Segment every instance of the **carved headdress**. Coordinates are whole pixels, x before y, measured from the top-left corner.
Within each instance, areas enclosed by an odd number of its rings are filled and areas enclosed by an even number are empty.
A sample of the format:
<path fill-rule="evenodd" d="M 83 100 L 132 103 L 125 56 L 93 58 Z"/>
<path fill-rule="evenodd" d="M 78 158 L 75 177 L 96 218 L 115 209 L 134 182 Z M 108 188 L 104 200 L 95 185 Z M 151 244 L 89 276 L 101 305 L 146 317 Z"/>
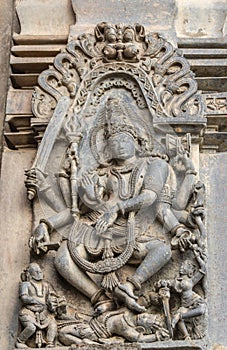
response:
<path fill-rule="evenodd" d="M 153 147 L 151 128 L 151 125 L 147 126 L 145 122 L 142 117 L 138 116 L 133 108 L 129 108 L 127 102 L 124 102 L 124 98 L 119 96 L 117 97 L 109 97 L 103 107 L 102 111 L 100 110 L 98 122 L 91 132 L 90 139 L 90 145 L 92 153 L 94 157 L 99 163 L 103 165 L 108 163 L 108 160 L 101 158 L 103 154 L 105 159 L 106 142 L 109 138 L 120 133 L 126 133 L 130 135 L 135 141 L 138 145 L 139 154 L 142 156 L 146 156 L 151 154 Z"/>
<path fill-rule="evenodd" d="M 136 141 L 138 138 L 138 134 L 135 127 L 130 120 L 130 118 L 127 114 L 123 107 L 122 103 L 120 103 L 119 99 L 114 98 L 110 98 L 107 100 L 106 107 L 106 116 L 105 135 L 106 139 L 110 138 L 112 136 L 116 135 L 121 132 L 127 133 L 131 135 Z"/>

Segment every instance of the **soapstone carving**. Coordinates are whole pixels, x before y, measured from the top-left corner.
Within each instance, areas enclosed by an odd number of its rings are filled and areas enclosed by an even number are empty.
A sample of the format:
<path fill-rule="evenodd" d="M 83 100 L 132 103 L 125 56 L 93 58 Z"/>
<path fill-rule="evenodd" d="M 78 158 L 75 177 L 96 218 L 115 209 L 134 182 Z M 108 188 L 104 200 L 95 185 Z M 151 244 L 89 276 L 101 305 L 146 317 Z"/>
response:
<path fill-rule="evenodd" d="M 206 237 L 204 208 L 205 188 L 198 176 L 195 161 L 194 134 L 187 132 L 195 122 L 199 125 L 204 125 L 202 100 L 189 65 L 180 52 L 157 33 L 146 34 L 143 25 L 114 25 L 103 22 L 97 25 L 93 34 L 84 34 L 70 41 L 65 50 L 56 56 L 53 67 L 41 73 L 33 98 L 33 111 L 40 124 L 48 118 L 49 122 L 38 149 L 37 156 L 31 169 L 26 171 L 26 183 L 28 198 L 34 202 L 34 229 L 30 241 L 32 252 L 44 259 L 47 255 L 52 257 L 52 262 L 62 281 L 68 281 L 72 302 L 78 308 L 77 292 L 92 317 L 88 320 L 77 320 L 78 329 L 72 324 L 58 329 L 57 338 L 64 345 L 87 341 L 98 342 L 99 330 L 106 341 L 116 335 L 127 342 L 148 342 L 187 339 L 201 339 L 206 333 L 198 330 L 206 315 Z M 193 330 L 185 324 L 192 319 L 198 321 Z M 122 331 L 117 324 L 128 322 L 129 326 Z M 136 332 L 136 326 L 143 326 L 146 331 Z M 171 307 L 174 300 L 178 306 L 176 310 Z M 182 125 L 178 135 L 176 125 Z M 150 323 L 148 335 L 146 322 Z M 185 294 L 190 294 L 188 302 Z M 58 283 L 58 276 L 54 282 Z"/>

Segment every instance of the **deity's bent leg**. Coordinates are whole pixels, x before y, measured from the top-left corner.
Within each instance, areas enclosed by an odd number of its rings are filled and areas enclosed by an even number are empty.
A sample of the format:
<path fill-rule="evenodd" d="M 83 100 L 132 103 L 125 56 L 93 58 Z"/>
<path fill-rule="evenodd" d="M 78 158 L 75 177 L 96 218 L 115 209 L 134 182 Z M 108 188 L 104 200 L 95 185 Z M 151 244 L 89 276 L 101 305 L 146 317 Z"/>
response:
<path fill-rule="evenodd" d="M 182 320 L 181 319 L 178 323 L 178 328 L 182 334 L 184 339 L 189 340 L 190 340 L 190 337 L 186 326 L 184 321 Z"/>
<path fill-rule="evenodd" d="M 144 244 L 138 244 L 138 247 L 142 249 L 134 255 L 134 257 L 143 261 L 140 264 L 133 275 L 128 277 L 126 283 L 119 285 L 116 291 L 123 301 L 123 296 L 126 304 L 129 308 L 135 310 L 139 312 L 143 312 L 141 306 L 137 303 L 135 301 L 137 298 L 134 294 L 135 289 L 139 290 L 141 288 L 141 284 L 145 282 L 150 278 L 157 272 L 170 260 L 171 256 L 171 251 L 170 247 L 161 241 L 155 240 L 156 241 L 151 241 L 144 246 Z"/>
<path fill-rule="evenodd" d="M 67 246 L 67 242 L 63 242 L 56 255 L 55 260 L 55 264 L 56 268 L 61 275 L 73 286 L 79 291 L 86 296 L 91 299 L 99 290 L 98 286 L 89 278 L 87 274 L 74 263 L 71 257 Z"/>
<path fill-rule="evenodd" d="M 156 273 L 164 266 L 167 264 L 170 259 L 172 254 L 171 251 L 170 247 L 163 242 L 161 241 L 150 241 L 146 246 L 146 247 L 148 251 L 144 259 L 138 267 L 133 275 L 130 279 L 132 283 L 134 279 L 135 281 L 135 285 L 137 281 L 140 285 L 146 281 L 150 278 Z"/>

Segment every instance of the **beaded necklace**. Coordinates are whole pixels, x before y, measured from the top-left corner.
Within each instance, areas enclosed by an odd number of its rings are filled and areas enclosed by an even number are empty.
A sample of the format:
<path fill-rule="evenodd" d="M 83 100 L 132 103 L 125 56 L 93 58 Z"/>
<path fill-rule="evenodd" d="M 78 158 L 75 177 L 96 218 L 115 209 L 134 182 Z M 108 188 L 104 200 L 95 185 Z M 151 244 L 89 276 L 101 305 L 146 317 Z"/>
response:
<path fill-rule="evenodd" d="M 134 166 L 134 164 L 130 164 L 123 167 L 112 167 L 110 171 L 111 171 L 111 173 L 117 177 L 119 186 L 118 190 L 119 198 L 123 200 L 126 200 L 132 197 L 133 197 L 135 191 L 136 183 L 139 171 L 139 170 L 138 166 Z M 128 185 L 126 185 L 126 182 L 123 174 L 127 173 L 127 172 L 131 171 L 131 173 L 129 178 Z"/>

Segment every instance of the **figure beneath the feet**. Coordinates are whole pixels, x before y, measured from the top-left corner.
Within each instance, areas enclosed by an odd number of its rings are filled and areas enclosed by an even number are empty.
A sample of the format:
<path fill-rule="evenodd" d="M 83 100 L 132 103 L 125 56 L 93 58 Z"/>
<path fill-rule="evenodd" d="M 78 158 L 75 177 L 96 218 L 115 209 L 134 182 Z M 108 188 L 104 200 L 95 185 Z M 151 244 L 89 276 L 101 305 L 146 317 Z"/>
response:
<path fill-rule="evenodd" d="M 68 345 L 84 343 L 92 344 L 97 343 L 108 344 L 127 341 L 130 342 L 136 342 L 149 343 L 157 341 L 169 340 L 169 334 L 166 328 L 164 328 L 163 322 L 160 316 L 147 313 L 135 314 L 124 308 L 116 311 L 108 311 L 97 317 L 93 318 L 86 322 L 82 320 L 75 321 L 75 324 L 67 325 L 63 327 L 59 330 L 59 339 L 64 345 Z"/>

